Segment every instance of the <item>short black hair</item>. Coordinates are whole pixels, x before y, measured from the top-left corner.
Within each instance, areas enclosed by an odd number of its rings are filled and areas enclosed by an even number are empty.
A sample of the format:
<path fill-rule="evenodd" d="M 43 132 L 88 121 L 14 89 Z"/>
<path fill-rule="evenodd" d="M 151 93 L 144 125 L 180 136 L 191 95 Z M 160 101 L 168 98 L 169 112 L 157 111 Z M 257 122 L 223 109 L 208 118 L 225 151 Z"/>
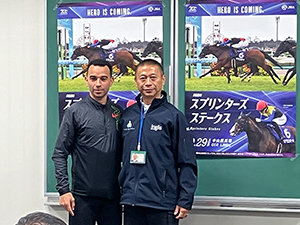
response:
<path fill-rule="evenodd" d="M 141 67 L 147 65 L 157 65 L 160 69 L 162 73 L 163 76 L 164 73 L 163 68 L 161 64 L 162 63 L 160 63 L 157 61 L 153 59 L 146 59 L 144 60 L 138 64 L 135 71 L 136 71 Z"/>
<path fill-rule="evenodd" d="M 112 66 L 108 61 L 101 59 L 98 59 L 94 60 L 90 62 L 89 63 L 87 69 L 88 72 L 88 68 L 89 69 L 91 65 L 103 67 L 105 66 L 109 66 L 108 67 L 110 71 L 110 76 L 112 76 Z"/>

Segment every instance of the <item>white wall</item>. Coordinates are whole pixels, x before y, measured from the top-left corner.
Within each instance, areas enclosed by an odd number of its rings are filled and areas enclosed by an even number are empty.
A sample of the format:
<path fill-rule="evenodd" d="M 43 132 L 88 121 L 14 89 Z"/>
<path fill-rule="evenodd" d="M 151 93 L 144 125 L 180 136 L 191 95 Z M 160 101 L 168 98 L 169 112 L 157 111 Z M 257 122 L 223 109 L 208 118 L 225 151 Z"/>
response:
<path fill-rule="evenodd" d="M 1 105 L 0 130 L 0 225 L 11 225 L 16 223 L 20 217 L 35 211 L 49 212 L 65 220 L 68 214 L 59 207 L 44 206 L 47 200 L 44 196 L 45 168 L 45 113 L 46 46 L 46 0 L 0 0 L 0 21 L 1 26 L 0 45 L 0 101 Z M 295 214 L 289 215 L 283 214 L 279 216 L 275 214 L 239 213 L 217 212 L 193 210 L 187 219 L 182 221 L 180 225 L 192 225 L 196 224 L 207 225 L 232 225 L 239 224 L 248 225 L 252 224 L 259 225 L 271 224 L 278 225 L 284 224 L 289 225 L 300 225 L 300 218 Z"/>

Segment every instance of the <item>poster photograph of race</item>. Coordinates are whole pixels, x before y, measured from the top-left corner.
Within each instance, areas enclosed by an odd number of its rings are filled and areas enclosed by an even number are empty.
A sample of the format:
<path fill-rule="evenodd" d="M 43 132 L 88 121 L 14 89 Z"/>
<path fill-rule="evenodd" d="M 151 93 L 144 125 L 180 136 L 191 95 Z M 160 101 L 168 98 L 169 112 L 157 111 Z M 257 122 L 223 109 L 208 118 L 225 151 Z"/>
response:
<path fill-rule="evenodd" d="M 72 104 L 81 100 L 89 93 L 84 78 L 88 62 L 92 60 L 101 58 L 109 62 L 113 68 L 114 83 L 111 88 L 109 93 L 109 97 L 124 108 L 129 101 L 135 98 L 138 92 L 134 80 L 134 72 L 139 62 L 146 58 L 153 58 L 161 63 L 161 49 L 154 48 L 162 44 L 162 5 L 160 1 L 111 1 L 107 2 L 103 1 L 99 2 L 65 3 L 59 4 L 57 10 L 57 20 L 58 42 L 59 55 L 58 59 L 59 95 L 59 100 L 60 122 L 66 109 Z"/>
<path fill-rule="evenodd" d="M 295 146 L 296 118 L 296 62 L 297 6 L 296 1 L 251 1 L 245 0 L 234 3 L 230 1 L 191 1 L 186 8 L 187 54 L 186 59 L 186 77 L 185 112 L 190 124 L 190 128 L 193 132 L 195 151 L 200 155 L 238 156 L 243 157 L 294 157 L 296 150 Z"/>

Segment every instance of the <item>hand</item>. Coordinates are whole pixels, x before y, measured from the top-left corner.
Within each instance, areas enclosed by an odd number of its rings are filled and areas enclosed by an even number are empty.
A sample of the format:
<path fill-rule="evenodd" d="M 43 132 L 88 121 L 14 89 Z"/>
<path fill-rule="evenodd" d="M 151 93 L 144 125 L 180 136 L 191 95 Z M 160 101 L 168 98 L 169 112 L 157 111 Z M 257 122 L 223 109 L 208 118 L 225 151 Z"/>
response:
<path fill-rule="evenodd" d="M 174 215 L 178 215 L 176 217 L 176 219 L 181 219 L 186 218 L 189 213 L 189 210 L 186 209 L 177 205 L 174 211 Z"/>
<path fill-rule="evenodd" d="M 75 208 L 75 199 L 72 194 L 73 193 L 69 192 L 68 193 L 61 195 L 59 199 L 59 204 L 63 206 L 65 210 L 66 210 L 73 216 L 74 216 L 74 212 L 73 212 Z"/>
<path fill-rule="evenodd" d="M 221 44 L 216 44 L 217 47 L 221 46 L 219 45 Z"/>
<path fill-rule="evenodd" d="M 257 118 L 255 118 L 256 122 L 261 122 L 261 119 Z"/>

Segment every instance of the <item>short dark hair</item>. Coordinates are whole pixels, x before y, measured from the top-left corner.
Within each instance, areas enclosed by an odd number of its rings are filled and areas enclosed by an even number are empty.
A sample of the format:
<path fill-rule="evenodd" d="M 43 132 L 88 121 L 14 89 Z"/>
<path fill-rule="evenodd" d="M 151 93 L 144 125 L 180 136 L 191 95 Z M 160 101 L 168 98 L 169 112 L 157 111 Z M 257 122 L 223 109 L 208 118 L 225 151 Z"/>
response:
<path fill-rule="evenodd" d="M 94 60 L 90 62 L 89 63 L 87 69 L 88 72 L 88 68 L 89 69 L 91 65 L 103 67 L 105 66 L 109 66 L 108 67 L 110 71 L 110 76 L 112 76 L 112 65 L 108 62 L 105 60 L 101 59 L 98 59 Z"/>
<path fill-rule="evenodd" d="M 141 67 L 147 65 L 157 65 L 160 69 L 162 73 L 163 76 L 164 73 L 163 68 L 161 64 L 162 63 L 160 63 L 157 61 L 153 59 L 146 59 L 144 60 L 138 64 L 135 71 L 136 71 Z"/>

